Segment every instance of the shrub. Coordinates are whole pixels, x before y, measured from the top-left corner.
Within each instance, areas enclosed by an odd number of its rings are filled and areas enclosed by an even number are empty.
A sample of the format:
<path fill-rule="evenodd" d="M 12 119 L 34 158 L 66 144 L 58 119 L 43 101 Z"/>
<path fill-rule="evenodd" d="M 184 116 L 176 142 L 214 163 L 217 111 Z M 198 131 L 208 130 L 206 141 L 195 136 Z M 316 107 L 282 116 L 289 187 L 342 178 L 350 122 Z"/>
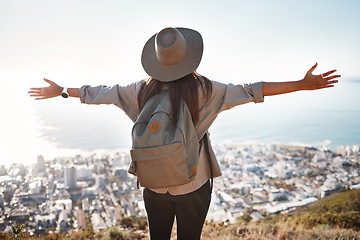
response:
<path fill-rule="evenodd" d="M 137 219 L 135 225 L 136 228 L 142 230 L 146 230 L 148 224 L 146 219 Z"/>
<path fill-rule="evenodd" d="M 109 229 L 109 236 L 111 240 L 124 240 L 129 239 L 130 235 L 122 231 L 120 231 L 117 227 L 113 227 Z"/>
<path fill-rule="evenodd" d="M 25 237 L 25 233 L 23 232 L 25 228 L 25 226 L 21 224 L 17 223 L 13 225 L 11 225 L 12 232 L 14 239 L 24 239 Z"/>
<path fill-rule="evenodd" d="M 245 212 L 243 215 L 239 217 L 239 221 L 243 223 L 249 223 L 252 219 L 252 218 L 249 214 L 245 214 Z"/>
<path fill-rule="evenodd" d="M 120 225 L 128 228 L 130 227 L 134 227 L 133 226 L 134 223 L 133 218 L 129 217 L 125 217 L 120 220 Z"/>

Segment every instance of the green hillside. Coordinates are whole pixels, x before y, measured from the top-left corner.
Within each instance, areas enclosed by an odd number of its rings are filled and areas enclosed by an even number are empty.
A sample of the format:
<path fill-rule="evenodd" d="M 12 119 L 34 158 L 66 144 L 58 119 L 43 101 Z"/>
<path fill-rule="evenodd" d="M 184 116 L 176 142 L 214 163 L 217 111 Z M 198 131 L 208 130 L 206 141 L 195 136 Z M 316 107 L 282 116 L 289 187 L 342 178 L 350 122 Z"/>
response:
<path fill-rule="evenodd" d="M 276 215 L 267 216 L 260 221 L 247 223 L 243 221 L 235 224 L 231 224 L 227 225 L 222 223 L 207 223 L 204 228 L 203 237 L 208 240 L 241 239 L 247 240 L 254 239 L 265 239 L 269 240 L 288 239 L 304 240 L 313 239 L 342 239 L 355 240 L 360 239 L 360 189 L 343 192 L 323 199 L 309 207 L 304 207 L 297 210 L 296 214 L 292 215 L 289 214 L 285 215 L 280 214 Z"/>
<path fill-rule="evenodd" d="M 332 196 L 326 198 L 307 208 L 298 211 L 296 215 L 290 220 L 298 224 L 303 224 L 308 227 L 315 226 L 319 224 L 334 226 L 342 228 L 349 228 L 357 230 L 360 230 L 360 189 L 348 191 Z"/>

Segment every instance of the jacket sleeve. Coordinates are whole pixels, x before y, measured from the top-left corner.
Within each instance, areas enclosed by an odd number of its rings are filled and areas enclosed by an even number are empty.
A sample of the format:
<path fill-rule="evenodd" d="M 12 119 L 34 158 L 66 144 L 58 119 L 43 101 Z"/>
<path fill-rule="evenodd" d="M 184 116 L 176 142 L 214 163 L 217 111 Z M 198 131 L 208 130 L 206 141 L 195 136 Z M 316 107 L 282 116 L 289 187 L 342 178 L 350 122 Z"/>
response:
<path fill-rule="evenodd" d="M 236 85 L 230 84 L 225 84 L 214 81 L 212 81 L 212 85 L 213 89 L 212 94 L 210 101 L 206 102 L 204 98 L 200 98 L 201 104 L 199 108 L 200 112 L 199 120 L 195 127 L 196 127 L 199 139 L 201 138 L 211 125 L 217 116 L 221 112 L 232 108 L 239 105 L 244 104 L 251 102 L 259 103 L 264 101 L 264 98 L 262 90 L 262 82 L 260 82 L 249 84 L 240 84 Z"/>
<path fill-rule="evenodd" d="M 138 104 L 137 97 L 139 88 L 141 84 L 138 82 L 126 86 L 122 86 L 116 85 L 108 87 L 103 85 L 94 87 L 87 85 L 82 86 L 79 91 L 79 97 L 81 102 L 87 104 L 113 104 L 122 109 L 130 118 L 134 122 L 139 114 Z"/>
<path fill-rule="evenodd" d="M 264 98 L 262 90 L 262 82 L 256 82 L 258 83 L 245 84 L 241 84 L 237 85 L 229 84 L 226 87 L 226 89 L 223 100 L 223 103 L 220 109 L 220 112 L 226 110 L 230 109 L 235 106 L 251 102 L 258 103 L 264 102 Z"/>

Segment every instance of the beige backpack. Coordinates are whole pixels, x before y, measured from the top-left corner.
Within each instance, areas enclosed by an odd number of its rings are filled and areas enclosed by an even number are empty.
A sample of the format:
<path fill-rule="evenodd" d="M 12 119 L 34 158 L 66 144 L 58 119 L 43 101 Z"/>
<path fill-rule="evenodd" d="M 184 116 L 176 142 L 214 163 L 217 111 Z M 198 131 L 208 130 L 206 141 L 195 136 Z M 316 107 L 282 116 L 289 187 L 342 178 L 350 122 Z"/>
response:
<path fill-rule="evenodd" d="M 130 166 L 129 173 L 136 175 L 141 186 L 154 189 L 182 185 L 190 182 L 195 177 L 199 154 L 199 140 L 194 127 L 189 109 L 184 101 L 182 101 L 179 114 L 178 121 L 173 124 L 172 117 L 172 106 L 170 100 L 169 92 L 163 92 L 152 97 L 147 101 L 133 127 L 132 132 L 132 144 L 131 157 L 132 161 Z"/>

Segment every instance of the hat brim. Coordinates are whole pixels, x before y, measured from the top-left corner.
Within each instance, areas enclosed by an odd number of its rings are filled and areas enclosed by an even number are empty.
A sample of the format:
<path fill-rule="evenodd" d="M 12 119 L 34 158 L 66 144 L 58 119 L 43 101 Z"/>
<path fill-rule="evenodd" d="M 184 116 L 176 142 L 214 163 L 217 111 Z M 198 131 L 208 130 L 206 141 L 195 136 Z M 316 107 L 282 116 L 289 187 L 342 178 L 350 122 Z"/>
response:
<path fill-rule="evenodd" d="M 168 82 L 176 80 L 182 77 L 195 71 L 198 67 L 200 63 L 202 57 L 203 51 L 203 41 L 200 33 L 194 30 L 185 28 L 176 28 L 183 36 L 187 42 L 187 54 L 182 62 L 174 66 L 166 66 L 159 62 L 156 56 L 155 44 L 155 40 L 156 34 L 153 35 L 146 43 L 143 49 L 142 55 L 141 59 L 142 65 L 146 73 L 151 77 L 157 80 L 164 82 Z"/>

